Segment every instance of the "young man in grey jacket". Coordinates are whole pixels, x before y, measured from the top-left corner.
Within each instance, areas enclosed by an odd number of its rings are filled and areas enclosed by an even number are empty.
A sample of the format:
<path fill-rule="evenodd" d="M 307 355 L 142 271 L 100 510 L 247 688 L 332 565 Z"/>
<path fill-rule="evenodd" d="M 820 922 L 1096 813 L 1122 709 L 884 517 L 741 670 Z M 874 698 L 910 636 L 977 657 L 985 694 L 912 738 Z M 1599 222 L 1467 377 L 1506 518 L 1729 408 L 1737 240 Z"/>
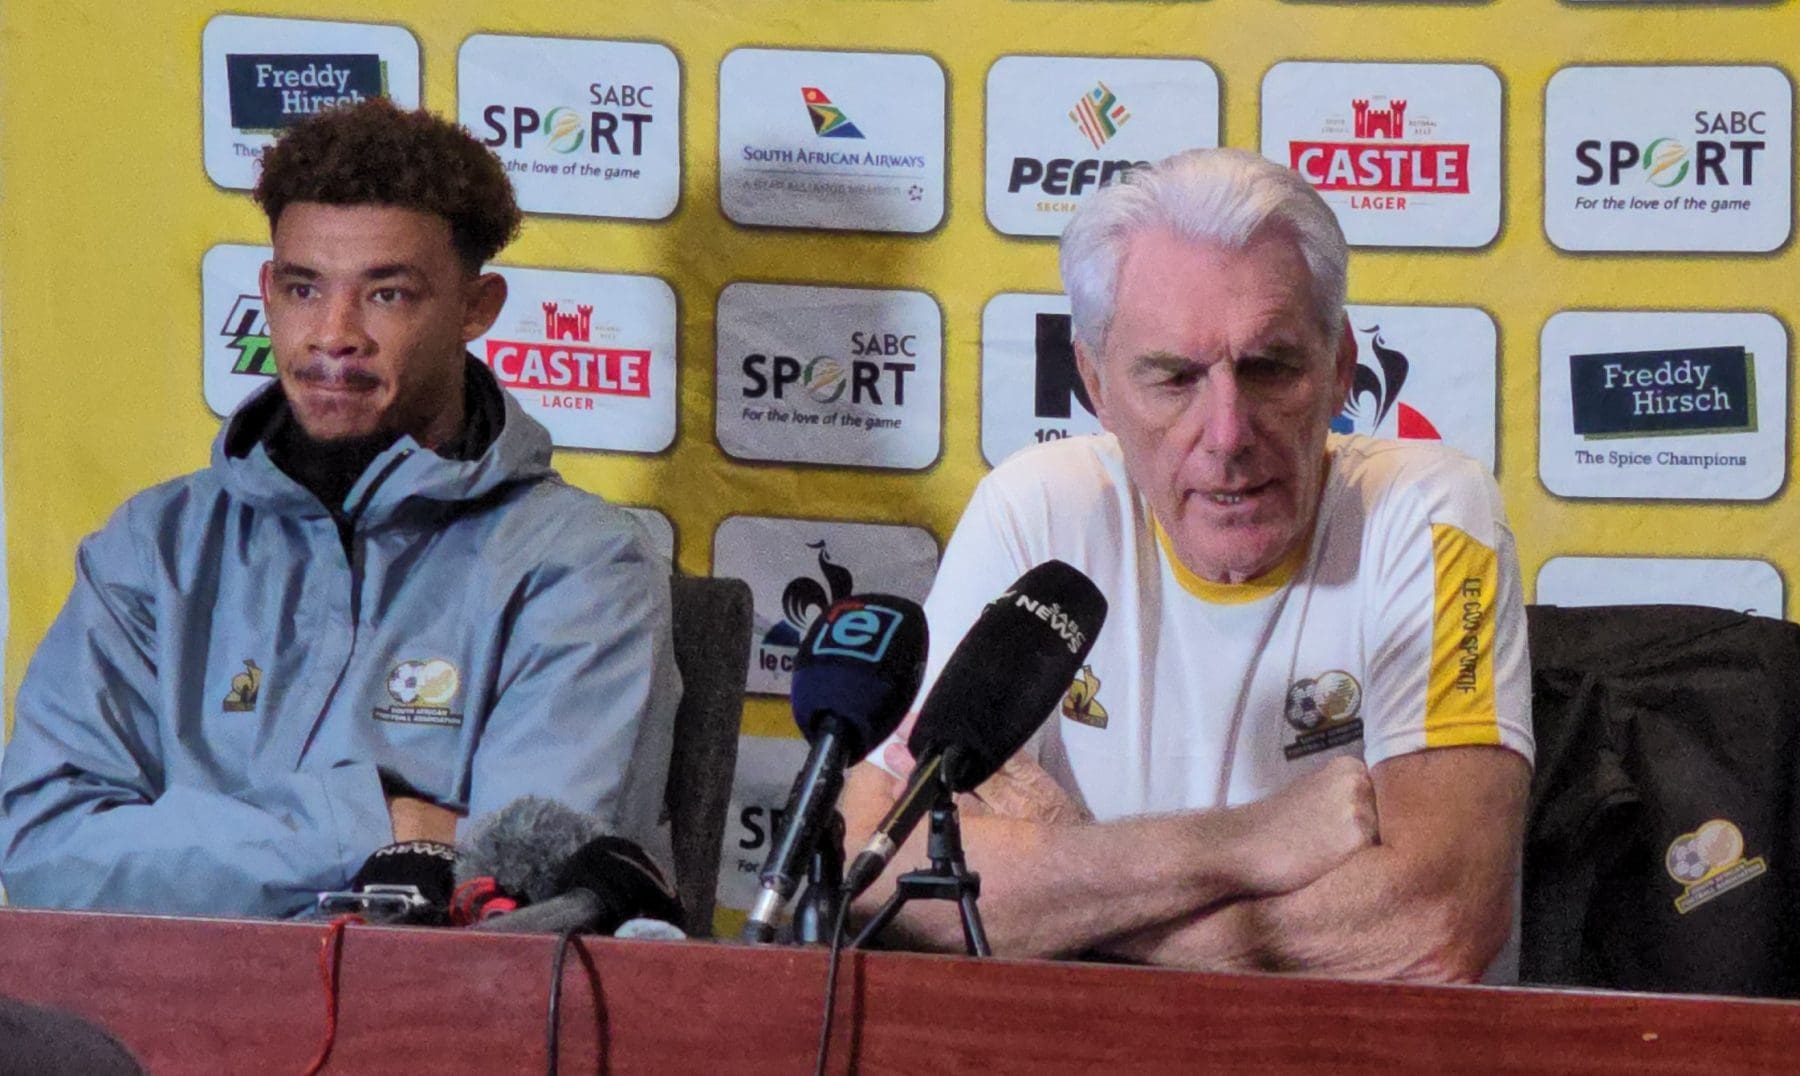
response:
<path fill-rule="evenodd" d="M 214 444 L 211 467 L 135 495 L 78 552 L 75 589 L 30 664 L 15 704 L 15 731 L 0 768 L 0 877 L 13 904 L 165 913 L 288 916 L 307 909 L 317 891 L 343 889 L 372 851 L 397 841 L 454 842 L 459 829 L 527 793 L 562 800 L 667 860 L 661 809 L 679 686 L 670 648 L 668 570 L 624 511 L 563 483 L 550 465 L 550 438 L 464 349 L 496 320 L 507 296 L 504 278 L 481 268 L 515 235 L 521 218 L 500 162 L 453 123 L 376 100 L 330 111 L 297 126 L 268 152 L 255 196 L 270 220 L 274 250 L 260 277 L 279 378 L 235 410 Z"/>

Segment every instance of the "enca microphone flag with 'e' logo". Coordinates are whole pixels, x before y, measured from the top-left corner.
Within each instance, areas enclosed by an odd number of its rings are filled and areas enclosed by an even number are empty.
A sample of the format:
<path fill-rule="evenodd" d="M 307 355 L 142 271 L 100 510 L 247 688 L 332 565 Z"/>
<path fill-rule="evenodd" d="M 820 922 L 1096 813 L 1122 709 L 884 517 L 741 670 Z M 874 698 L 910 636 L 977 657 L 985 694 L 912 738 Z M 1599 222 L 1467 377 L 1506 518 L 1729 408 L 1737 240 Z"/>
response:
<path fill-rule="evenodd" d="M 838 734 L 849 737 L 847 755 L 858 759 L 896 729 L 919 690 L 929 643 L 924 613 L 917 603 L 890 594 L 853 595 L 837 601 L 813 620 L 798 648 L 791 690 L 792 713 L 806 740 L 816 743 L 826 717 L 836 717 Z"/>

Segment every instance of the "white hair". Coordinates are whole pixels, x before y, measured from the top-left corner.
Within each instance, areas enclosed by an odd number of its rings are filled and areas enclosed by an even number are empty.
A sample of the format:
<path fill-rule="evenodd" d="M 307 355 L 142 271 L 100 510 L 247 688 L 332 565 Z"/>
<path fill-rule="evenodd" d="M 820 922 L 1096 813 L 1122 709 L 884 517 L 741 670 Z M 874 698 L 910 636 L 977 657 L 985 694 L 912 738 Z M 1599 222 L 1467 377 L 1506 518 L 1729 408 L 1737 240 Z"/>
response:
<path fill-rule="evenodd" d="M 1098 360 L 1113 313 L 1119 265 L 1132 238 L 1141 231 L 1162 227 L 1182 238 L 1237 250 L 1271 229 L 1283 229 L 1294 239 L 1309 271 L 1314 315 L 1334 348 L 1341 330 L 1346 291 L 1348 245 L 1333 211 L 1306 181 L 1293 171 L 1250 151 L 1221 148 L 1190 150 L 1131 171 L 1122 181 L 1103 187 L 1081 205 L 1062 235 L 1059 258 L 1061 276 L 1071 303 L 1073 333 Z"/>

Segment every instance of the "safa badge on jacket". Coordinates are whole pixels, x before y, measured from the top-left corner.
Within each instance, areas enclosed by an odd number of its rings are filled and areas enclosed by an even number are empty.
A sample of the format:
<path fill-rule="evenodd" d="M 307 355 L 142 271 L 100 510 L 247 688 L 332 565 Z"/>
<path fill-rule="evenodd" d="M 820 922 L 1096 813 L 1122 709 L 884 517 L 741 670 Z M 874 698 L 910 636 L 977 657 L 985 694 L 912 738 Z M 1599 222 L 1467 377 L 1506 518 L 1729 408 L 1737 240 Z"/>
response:
<path fill-rule="evenodd" d="M 463 714 L 451 708 L 460 685 L 460 675 L 453 664 L 441 658 L 422 660 L 402 660 L 394 666 L 386 680 L 385 689 L 391 705 L 374 707 L 372 714 L 375 719 L 399 724 L 459 727 L 463 724 Z"/>

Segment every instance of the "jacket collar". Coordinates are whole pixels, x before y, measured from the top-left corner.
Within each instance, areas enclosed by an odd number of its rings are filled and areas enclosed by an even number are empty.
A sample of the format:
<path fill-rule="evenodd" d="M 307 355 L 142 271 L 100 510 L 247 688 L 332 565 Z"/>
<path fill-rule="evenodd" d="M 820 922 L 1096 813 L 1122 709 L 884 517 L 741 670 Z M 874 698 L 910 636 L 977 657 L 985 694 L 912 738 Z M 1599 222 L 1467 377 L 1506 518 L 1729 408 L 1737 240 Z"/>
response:
<path fill-rule="evenodd" d="M 543 426 L 525 413 L 512 395 L 501 389 L 486 365 L 467 357 L 472 381 L 503 399 L 504 416 L 499 433 L 481 456 L 468 460 L 449 459 L 423 447 L 410 435 L 403 435 L 368 464 L 345 500 L 346 511 L 373 525 L 392 517 L 401 504 L 414 498 L 450 504 L 478 499 L 510 484 L 553 476 L 550 436 Z M 331 513 L 310 491 L 287 475 L 269 457 L 263 434 L 288 405 L 279 381 L 273 381 L 244 401 L 227 419 L 212 447 L 211 469 L 228 492 L 249 504 L 285 515 L 300 517 L 327 516 Z"/>

